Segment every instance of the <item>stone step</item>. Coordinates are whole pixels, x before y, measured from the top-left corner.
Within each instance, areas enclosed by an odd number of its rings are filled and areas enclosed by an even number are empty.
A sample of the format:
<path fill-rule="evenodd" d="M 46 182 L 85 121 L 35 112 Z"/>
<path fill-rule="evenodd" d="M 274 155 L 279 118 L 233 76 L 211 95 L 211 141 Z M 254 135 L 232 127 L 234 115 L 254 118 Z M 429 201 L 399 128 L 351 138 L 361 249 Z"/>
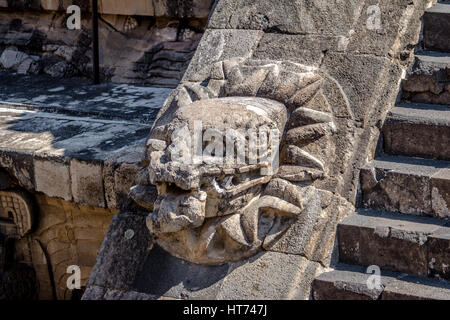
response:
<path fill-rule="evenodd" d="M 379 286 L 374 279 L 373 271 L 368 273 L 366 268 L 356 266 L 344 265 L 338 265 L 334 271 L 324 273 L 318 276 L 313 282 L 313 298 L 316 300 L 450 300 L 450 283 L 446 281 L 404 274 L 381 271 Z"/>
<path fill-rule="evenodd" d="M 441 51 L 446 52 L 450 52 L 450 2 L 437 3 L 437 4 L 426 11 L 424 15 L 424 28 L 423 32 L 424 40 L 424 45 L 425 49 L 430 50 Z"/>
<path fill-rule="evenodd" d="M 442 71 L 450 67 L 450 53 L 444 52 L 426 51 L 422 51 L 415 55 L 414 63 L 412 69 L 412 74 L 426 74 L 431 75 L 442 70 Z"/>
<path fill-rule="evenodd" d="M 450 161 L 444 161 L 398 156 L 379 157 L 362 168 L 360 173 L 362 193 L 362 203 L 365 208 L 369 208 L 421 216 L 432 216 L 438 218 L 450 218 Z"/>
<path fill-rule="evenodd" d="M 450 160 L 450 106 L 446 106 L 422 104 L 411 104 L 405 103 L 399 105 L 392 110 L 388 115 L 382 130 L 384 139 L 384 151 L 389 154 L 396 155 L 402 155 L 446 160 Z"/>
<path fill-rule="evenodd" d="M 414 62 L 409 70 L 406 79 L 402 80 L 402 99 L 419 103 L 428 103 L 446 105 L 450 105 L 450 53 L 445 53 L 430 51 L 424 51 L 416 54 Z"/>
<path fill-rule="evenodd" d="M 383 269 L 392 271 L 432 277 L 437 276 L 444 279 L 450 279 L 450 237 L 450 223 L 442 219 L 409 216 L 398 214 L 368 210 L 359 210 L 358 213 L 346 218 L 338 225 L 337 233 L 339 248 L 339 259 L 341 263 L 352 264 L 364 266 L 376 265 Z"/>

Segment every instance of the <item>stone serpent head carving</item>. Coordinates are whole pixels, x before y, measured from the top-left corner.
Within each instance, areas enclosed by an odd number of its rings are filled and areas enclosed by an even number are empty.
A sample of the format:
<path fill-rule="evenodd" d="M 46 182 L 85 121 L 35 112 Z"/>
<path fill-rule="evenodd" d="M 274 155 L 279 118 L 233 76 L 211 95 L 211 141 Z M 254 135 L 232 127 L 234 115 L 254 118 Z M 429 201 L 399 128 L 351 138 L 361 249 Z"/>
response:
<path fill-rule="evenodd" d="M 286 231 L 302 212 L 303 207 L 302 200 L 295 188 L 300 184 L 309 184 L 327 175 L 326 159 L 330 150 L 329 139 L 336 131 L 333 115 L 322 91 L 323 77 L 311 68 L 292 63 L 235 59 L 216 63 L 213 67 L 209 78 L 197 83 L 182 83 L 168 98 L 147 142 L 147 166 L 143 171 L 151 184 L 157 187 L 158 195 L 147 221 L 147 226 L 155 236 L 158 244 L 173 255 L 195 263 L 216 264 L 242 260 L 271 245 Z M 135 186 L 129 194 L 142 207 L 145 202 Z"/>

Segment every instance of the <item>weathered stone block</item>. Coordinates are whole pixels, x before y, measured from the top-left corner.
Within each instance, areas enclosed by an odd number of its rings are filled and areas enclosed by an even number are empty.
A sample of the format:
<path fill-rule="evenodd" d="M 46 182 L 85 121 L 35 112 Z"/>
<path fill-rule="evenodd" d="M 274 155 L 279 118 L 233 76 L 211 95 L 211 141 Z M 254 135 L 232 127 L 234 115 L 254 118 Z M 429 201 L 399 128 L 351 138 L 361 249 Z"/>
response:
<path fill-rule="evenodd" d="M 428 245 L 427 243 L 428 251 L 428 255 L 429 275 L 438 277 L 449 280 L 450 278 L 450 227 L 442 227 L 429 236 Z"/>
<path fill-rule="evenodd" d="M 157 298 L 166 297 L 177 299 L 185 299 L 205 300 L 216 299 L 224 278 L 225 278 L 229 270 L 229 264 L 217 265 L 205 265 L 195 264 L 175 257 L 155 244 L 149 253 L 136 281 L 134 290 L 148 294 Z"/>
<path fill-rule="evenodd" d="M 286 0 L 278 1 L 276 4 L 266 1 L 230 0 L 232 1 L 219 1 L 212 16 L 208 26 L 210 28 L 244 29 L 263 30 L 267 32 L 274 31 L 279 33 L 314 34 L 322 34 L 347 35 L 355 23 L 359 13 L 364 6 L 364 2 L 354 0 L 348 1 L 340 0 L 332 2 L 321 0 L 315 0 L 306 2 L 301 0 Z"/>
<path fill-rule="evenodd" d="M 105 191 L 105 196 L 107 207 L 112 208 L 120 208 L 126 199 L 130 188 L 133 186 L 133 183 L 137 173 L 139 172 L 139 167 L 137 164 L 127 163 L 117 163 L 105 162 L 103 169 L 103 175 Z"/>
<path fill-rule="evenodd" d="M 80 161 L 73 158 L 70 163 L 70 167 L 73 197 L 75 202 L 79 204 L 89 205 L 97 207 L 105 207 L 104 193 L 102 173 L 102 167 L 100 163 L 88 162 Z"/>
<path fill-rule="evenodd" d="M 252 53 L 263 33 L 259 31 L 249 30 L 213 30 L 209 29 L 205 33 L 190 64 L 183 77 L 183 81 L 202 81 L 208 76 L 213 63 L 222 60 L 238 57 L 246 58 L 250 57 Z M 214 48 L 214 50 L 210 50 L 210 48 Z"/>
<path fill-rule="evenodd" d="M 114 174 L 115 185 L 116 187 L 115 189 L 117 197 L 118 203 L 121 204 L 124 202 L 130 189 L 133 185 L 134 180 L 138 172 L 140 167 L 136 164 L 122 163 L 117 169 Z"/>
<path fill-rule="evenodd" d="M 255 50 L 252 57 L 258 59 L 288 60 L 311 66 L 319 67 L 324 56 L 324 52 L 330 50 L 337 51 L 341 51 L 345 49 L 340 43 L 340 37 L 313 35 L 296 35 L 273 33 L 264 33 Z"/>
<path fill-rule="evenodd" d="M 97 258 L 97 262 L 93 269 L 88 282 L 89 286 L 95 285 L 127 290 L 132 288 L 141 269 L 146 260 L 147 254 L 152 245 L 150 234 L 145 223 L 145 217 L 126 213 L 122 213 L 115 216 L 106 235 Z"/>
<path fill-rule="evenodd" d="M 436 178 L 440 171 L 448 166 L 448 162 L 414 158 L 394 157 L 384 157 L 378 159 L 367 165 L 361 171 L 361 176 L 364 206 L 371 208 L 417 215 L 426 215 L 439 217 L 439 214 L 433 209 L 432 202 L 432 178 L 436 173 Z M 436 191 L 442 189 L 436 185 Z M 445 186 L 448 180 L 443 181 Z M 441 198 L 435 198 L 435 202 Z"/>
<path fill-rule="evenodd" d="M 414 75 L 432 75 L 436 76 L 436 81 L 450 81 L 450 74 L 447 73 L 446 69 L 450 64 L 450 56 L 444 53 L 435 52 L 431 51 L 432 52 L 428 51 L 421 54 L 416 54 L 414 64 L 411 66 L 410 73 Z"/>
<path fill-rule="evenodd" d="M 450 50 L 450 35 L 448 31 L 450 28 L 450 4 L 446 3 L 440 3 L 427 10 L 424 16 L 424 45 L 426 49 L 431 50 L 449 52 Z"/>
<path fill-rule="evenodd" d="M 338 265 L 336 270 L 322 274 L 316 278 L 313 284 L 314 295 L 314 299 L 319 300 L 423 300 L 448 300 L 450 297 L 450 286 L 447 282 L 425 277 L 411 276 L 381 270 L 380 287 L 378 288 L 374 287 L 370 289 L 369 285 L 374 285 L 371 273 L 366 273 L 365 268 L 346 265 Z"/>
<path fill-rule="evenodd" d="M 34 160 L 31 154 L 18 153 L 13 151 L 0 151 L 0 166 L 8 171 L 13 178 L 17 179 L 18 184 L 26 189 L 31 191 L 35 189 L 34 170 L 34 166 L 33 164 Z"/>
<path fill-rule="evenodd" d="M 411 76 L 406 80 L 402 80 L 402 90 L 404 91 L 417 93 L 418 92 L 426 92 L 428 91 L 432 93 L 437 94 L 441 93 L 444 89 L 444 87 L 440 86 L 436 78 L 431 75 L 422 75 L 416 74 Z"/>
<path fill-rule="evenodd" d="M 51 160 L 36 160 L 34 162 L 34 178 L 36 185 L 36 191 L 42 192 L 51 197 L 58 197 L 68 201 L 72 200 L 71 182 L 69 165 Z"/>
<path fill-rule="evenodd" d="M 301 256 L 274 252 L 263 252 L 241 263 L 232 264 L 229 274 L 225 278 L 216 299 L 223 300 L 256 299 L 272 299 L 276 300 L 287 299 L 307 299 L 310 294 L 310 285 L 321 264 L 312 262 Z"/>
<path fill-rule="evenodd" d="M 403 104 L 393 109 L 388 116 L 383 126 L 384 146 L 386 152 L 390 154 L 394 154 L 417 157 L 450 160 L 450 149 L 446 146 L 450 145 L 450 111 L 443 108 L 436 108 L 432 106 L 410 105 Z"/>
<path fill-rule="evenodd" d="M 393 274 L 386 272 L 382 273 L 380 288 L 369 288 L 368 283 L 369 278 L 372 274 L 370 273 L 366 273 L 366 268 L 364 268 L 353 266 L 339 265 L 337 269 L 333 271 L 324 273 L 318 276 L 313 283 L 313 296 L 314 300 L 377 300 L 379 299 L 384 287 L 395 279 Z"/>
<path fill-rule="evenodd" d="M 389 270 L 427 276 L 428 272 L 427 247 L 427 236 L 437 230 L 443 224 L 431 224 L 429 220 L 425 218 L 404 218 L 400 220 L 397 216 L 385 214 L 379 214 L 372 212 L 365 212 L 365 214 L 357 214 L 343 220 L 338 227 L 339 255 L 341 262 L 349 264 L 356 264 L 366 266 L 373 265 L 377 265 L 381 268 Z"/>
<path fill-rule="evenodd" d="M 339 83 L 347 97 L 355 120 L 364 121 L 367 116 L 379 108 L 387 108 L 387 105 L 393 102 L 394 96 L 388 99 L 384 99 L 383 95 L 389 94 L 393 91 L 397 92 L 392 85 L 392 81 L 399 81 L 395 78 L 400 76 L 400 72 L 392 72 L 393 64 L 386 58 L 348 53 L 329 52 L 325 57 L 323 61 L 322 68 Z M 389 93 L 384 92 L 384 86 L 389 84 Z M 329 103 L 333 105 L 334 101 L 330 99 Z"/>
<path fill-rule="evenodd" d="M 103 176 L 105 192 L 105 199 L 108 208 L 120 208 L 123 203 L 126 199 L 130 188 L 133 186 L 134 180 L 141 167 L 141 159 L 144 152 L 145 142 L 144 140 L 139 140 L 126 148 L 120 149 L 109 156 L 105 161 L 103 165 Z"/>
<path fill-rule="evenodd" d="M 364 4 L 357 21 L 354 25 L 354 29 L 349 39 L 348 51 L 387 57 L 397 56 L 410 46 L 416 45 L 419 39 L 420 27 L 420 20 L 427 1 L 417 3 L 413 6 L 410 1 L 404 0 L 396 0 L 381 2 L 380 1 L 368 0 Z"/>
<path fill-rule="evenodd" d="M 441 170 L 434 174 L 431 179 L 431 190 L 432 206 L 434 214 L 439 217 L 444 218 L 450 218 L 450 164 L 449 167 Z"/>

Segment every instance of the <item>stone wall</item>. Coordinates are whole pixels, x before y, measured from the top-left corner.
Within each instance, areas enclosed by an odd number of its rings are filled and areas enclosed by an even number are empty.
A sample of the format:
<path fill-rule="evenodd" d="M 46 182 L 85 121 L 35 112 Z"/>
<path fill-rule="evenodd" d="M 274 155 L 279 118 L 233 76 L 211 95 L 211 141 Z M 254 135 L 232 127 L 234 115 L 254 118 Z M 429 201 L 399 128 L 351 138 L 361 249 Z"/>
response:
<path fill-rule="evenodd" d="M 100 66 L 103 79 L 118 82 L 167 87 L 175 87 L 180 81 L 202 35 L 211 3 L 207 1 L 193 6 L 179 7 L 177 1 L 159 2 L 157 6 L 150 5 L 146 1 L 124 2 L 105 1 L 100 3 L 103 13 L 99 21 L 100 53 Z M 0 10 L 0 66 L 24 74 L 44 74 L 54 77 L 71 77 L 75 76 L 92 77 L 91 23 L 89 11 L 82 8 L 81 30 L 70 30 L 65 26 L 69 15 L 58 9 L 67 8 L 73 1 L 52 1 L 15 3 L 8 6 L 9 0 L 6 5 L 9 10 Z M 39 10 L 23 11 L 23 9 L 38 9 L 42 7 L 52 11 Z"/>

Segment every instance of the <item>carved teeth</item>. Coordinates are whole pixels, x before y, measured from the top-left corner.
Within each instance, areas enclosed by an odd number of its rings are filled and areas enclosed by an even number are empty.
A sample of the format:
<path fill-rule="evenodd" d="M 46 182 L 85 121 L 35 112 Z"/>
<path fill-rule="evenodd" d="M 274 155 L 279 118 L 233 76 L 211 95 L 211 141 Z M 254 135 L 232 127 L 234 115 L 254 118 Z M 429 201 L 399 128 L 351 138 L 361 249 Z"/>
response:
<path fill-rule="evenodd" d="M 231 183 L 232 185 L 233 176 L 227 176 L 224 180 L 224 185 L 223 183 L 224 189 L 228 190 L 232 187 Z"/>

